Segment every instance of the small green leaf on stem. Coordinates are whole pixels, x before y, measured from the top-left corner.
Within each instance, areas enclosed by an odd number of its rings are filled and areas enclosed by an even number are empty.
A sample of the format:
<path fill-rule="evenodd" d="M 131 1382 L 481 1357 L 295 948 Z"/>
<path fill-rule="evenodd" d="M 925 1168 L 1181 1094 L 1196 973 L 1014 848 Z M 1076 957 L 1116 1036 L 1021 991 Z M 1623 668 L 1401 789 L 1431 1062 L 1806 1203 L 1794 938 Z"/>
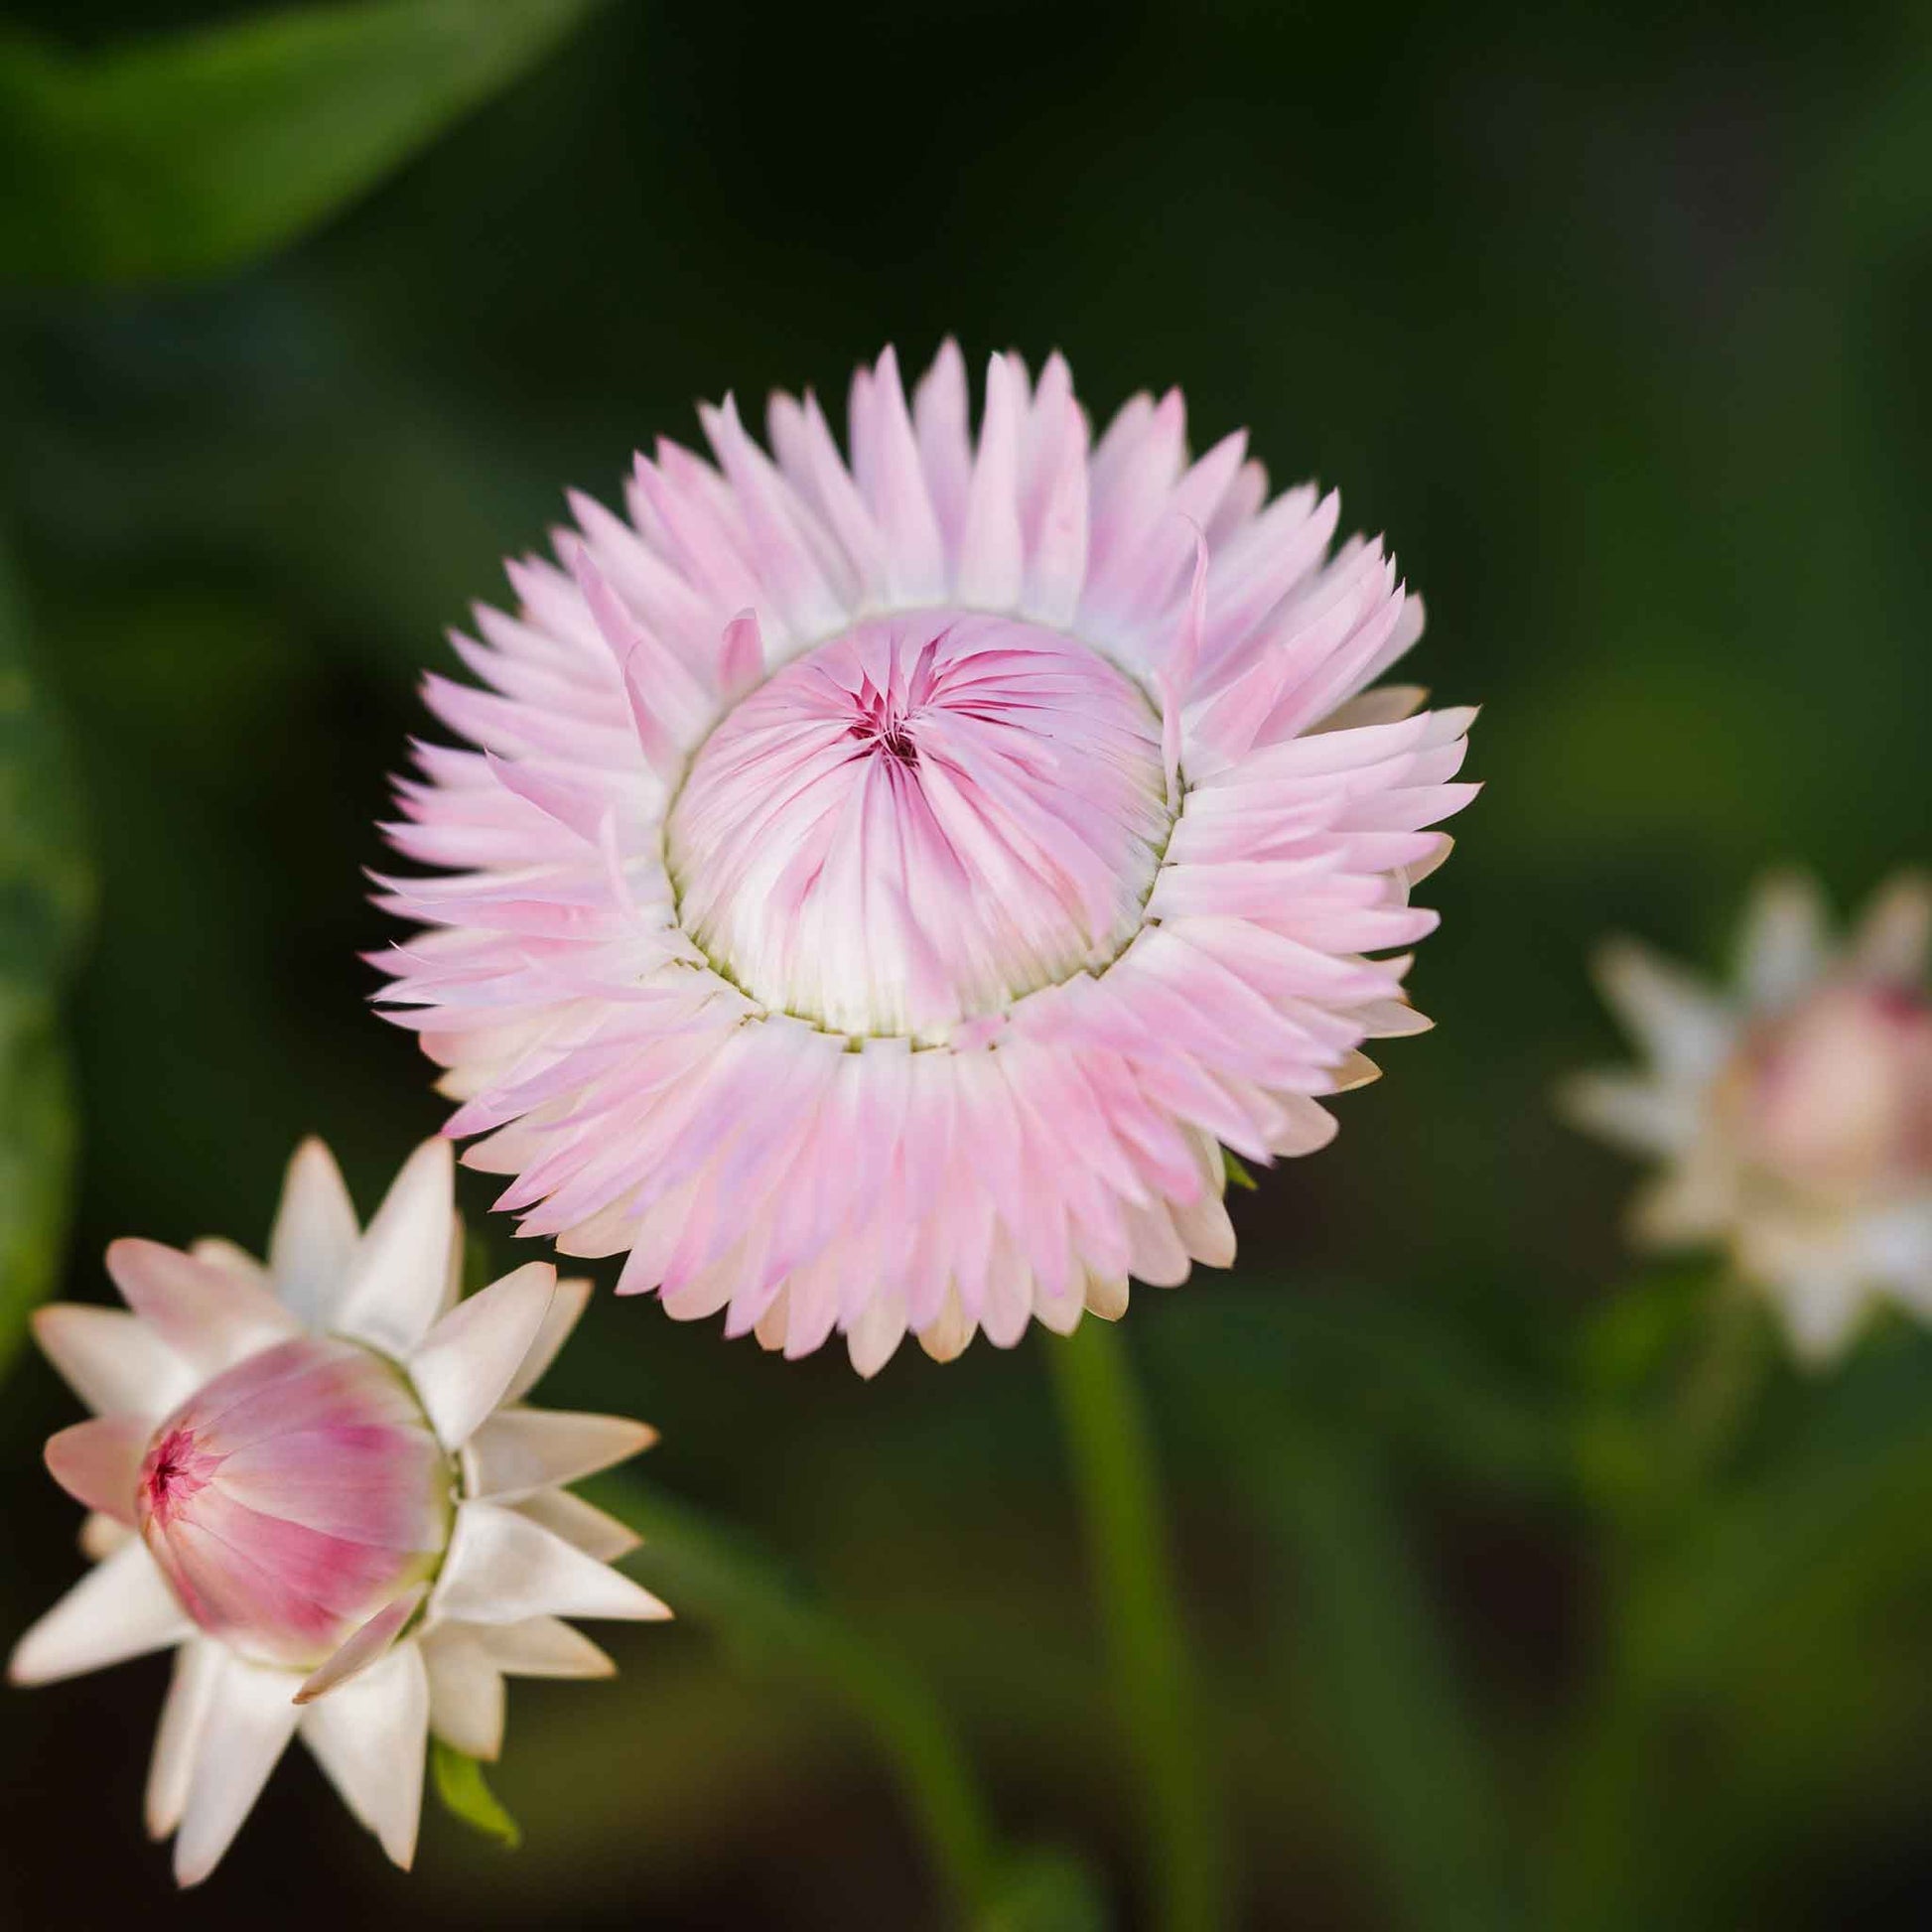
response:
<path fill-rule="evenodd" d="M 446 1809 L 468 1826 L 513 1852 L 521 1845 L 521 1830 L 485 1782 L 481 1762 L 438 1739 L 431 1739 L 431 1761 L 435 1788 Z"/>

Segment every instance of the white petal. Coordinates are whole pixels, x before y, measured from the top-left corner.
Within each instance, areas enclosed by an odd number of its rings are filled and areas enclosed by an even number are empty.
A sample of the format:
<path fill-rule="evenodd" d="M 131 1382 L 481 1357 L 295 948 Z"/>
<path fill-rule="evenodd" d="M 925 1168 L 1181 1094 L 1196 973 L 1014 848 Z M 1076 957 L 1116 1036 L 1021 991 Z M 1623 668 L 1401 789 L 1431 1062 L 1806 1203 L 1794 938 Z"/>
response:
<path fill-rule="evenodd" d="M 1433 851 L 1423 859 L 1409 863 L 1400 869 L 1399 879 L 1412 889 L 1425 882 L 1446 863 L 1455 848 L 1455 840 L 1450 834 L 1439 834 Z"/>
<path fill-rule="evenodd" d="M 1925 978 L 1932 949 L 1932 878 L 1910 872 L 1890 882 L 1872 898 L 1861 919 L 1851 944 L 1857 970 L 1868 976 L 1917 988 Z"/>
<path fill-rule="evenodd" d="M 305 1705 L 319 1701 L 371 1667 L 387 1653 L 428 1595 L 428 1585 L 420 1585 L 395 1598 L 361 1624 L 303 1682 L 295 1695 L 295 1702 Z"/>
<path fill-rule="evenodd" d="M 135 1535 L 132 1530 L 103 1513 L 91 1511 L 84 1520 L 77 1537 L 77 1544 L 82 1554 L 92 1562 L 100 1562 L 127 1543 Z"/>
<path fill-rule="evenodd" d="M 504 1405 L 521 1401 L 544 1375 L 584 1312 L 595 1286 L 589 1278 L 569 1277 L 557 1281 L 554 1295 L 537 1335 L 501 1399 Z"/>
<path fill-rule="evenodd" d="M 1354 1011 L 1367 1038 L 1379 1038 L 1413 1036 L 1433 1030 L 1435 1022 L 1402 1001 L 1374 1001 Z"/>
<path fill-rule="evenodd" d="M 1816 881 L 1799 873 L 1778 873 L 1760 882 L 1747 905 L 1738 947 L 1738 972 L 1747 1001 L 1761 1011 L 1787 1006 L 1808 989 L 1826 970 L 1829 935 L 1829 915 Z"/>
<path fill-rule="evenodd" d="M 176 1652 L 173 1677 L 163 1709 L 150 1765 L 144 1808 L 147 1831 L 156 1840 L 166 1837 L 180 1826 L 203 1734 L 225 1653 L 218 1643 L 199 1637 L 183 1644 Z"/>
<path fill-rule="evenodd" d="M 181 1642 L 196 1631 L 142 1543 L 132 1540 L 91 1570 L 20 1638 L 9 1662 L 8 1677 L 17 1684 L 41 1684 L 74 1676 Z"/>
<path fill-rule="evenodd" d="M 220 1264 L 198 1260 L 187 1253 L 145 1239 L 123 1238 L 110 1243 L 105 1256 L 108 1272 L 130 1307 L 201 1379 L 214 1375 L 255 1352 L 300 1332 L 299 1325 L 263 1284 Z"/>
<path fill-rule="evenodd" d="M 472 1625 L 447 1623 L 424 1637 L 422 1648 L 429 1686 L 429 1722 L 432 1732 L 467 1755 L 492 1762 L 500 1754 L 506 1714 L 505 1689 L 501 1672 L 487 1659 Z"/>
<path fill-rule="evenodd" d="M 410 1374 L 440 1440 L 451 1449 L 465 1445 L 497 1406 L 541 1329 L 556 1288 L 554 1265 L 535 1261 L 478 1292 L 441 1318 L 407 1358 Z"/>
<path fill-rule="evenodd" d="M 1089 1276 L 1086 1283 L 1085 1304 L 1088 1311 L 1109 1321 L 1117 1320 L 1126 1314 L 1130 1298 L 1129 1282 L 1124 1278 L 1111 1279 Z"/>
<path fill-rule="evenodd" d="M 1852 1269 L 1819 1268 L 1785 1276 L 1772 1285 L 1797 1356 L 1808 1367 L 1825 1369 L 1844 1353 L 1870 1302 Z"/>
<path fill-rule="evenodd" d="M 262 1263 L 236 1243 L 223 1237 L 201 1237 L 191 1243 L 188 1251 L 194 1258 L 241 1278 L 253 1286 L 273 1288 L 272 1280 Z"/>
<path fill-rule="evenodd" d="M 1676 1079 L 1703 1079 L 1715 1072 L 1730 1049 L 1737 1028 L 1731 1014 L 1693 977 L 1647 949 L 1626 939 L 1604 948 L 1595 965 L 1604 997 L 1661 1069 Z"/>
<path fill-rule="evenodd" d="M 503 1624 L 542 1614 L 644 1620 L 668 1618 L 670 1609 L 647 1590 L 513 1509 L 487 1501 L 462 1504 L 433 1604 L 435 1616 Z"/>
<path fill-rule="evenodd" d="M 1698 1132 L 1701 1111 L 1698 1094 L 1627 1072 L 1595 1072 L 1577 1075 L 1557 1089 L 1558 1110 L 1573 1125 L 1626 1151 L 1652 1155 L 1671 1155 L 1688 1148 Z"/>
<path fill-rule="evenodd" d="M 1909 1199 L 1865 1214 L 1856 1230 L 1854 1247 L 1862 1266 L 1873 1280 L 1882 1282 L 1902 1301 L 1923 1314 L 1932 1314 L 1932 1195 Z"/>
<path fill-rule="evenodd" d="M 453 1211 L 451 1238 L 443 1291 L 439 1301 L 435 1318 L 439 1320 L 453 1310 L 463 1298 L 466 1245 L 466 1230 L 461 1214 Z"/>
<path fill-rule="evenodd" d="M 1174 1205 L 1172 1210 L 1174 1226 L 1191 1258 L 1205 1265 L 1226 1268 L 1232 1266 L 1236 1251 L 1236 1236 L 1223 1199 L 1219 1193 L 1205 1189 L 1193 1202 Z"/>
<path fill-rule="evenodd" d="M 1709 1152 L 1694 1149 L 1691 1155 L 1667 1169 L 1635 1196 L 1629 1209 L 1632 1237 L 1638 1246 L 1668 1249 L 1692 1244 L 1721 1234 L 1730 1223 L 1736 1208 L 1736 1188 L 1729 1166 Z"/>
<path fill-rule="evenodd" d="M 976 1325 L 965 1313 L 955 1287 L 948 1285 L 938 1315 L 917 1333 L 922 1350 L 935 1362 L 945 1363 L 957 1358 L 969 1344 L 976 1330 Z"/>
<path fill-rule="evenodd" d="M 157 1422 L 191 1393 L 200 1378 L 141 1317 L 123 1311 L 77 1304 L 50 1304 L 35 1311 L 32 1326 L 41 1349 L 81 1400 L 97 1414 L 126 1414 Z"/>
<path fill-rule="evenodd" d="M 616 1674 L 616 1665 L 597 1644 L 570 1625 L 554 1617 L 539 1616 L 508 1624 L 476 1626 L 476 1636 L 494 1666 L 507 1675 L 567 1679 L 603 1678 Z"/>
<path fill-rule="evenodd" d="M 755 1335 L 760 1346 L 768 1351 L 782 1348 L 786 1338 L 789 1315 L 790 1289 L 789 1284 L 781 1288 L 769 1307 L 755 1325 Z"/>
<path fill-rule="evenodd" d="M 1382 1078 L 1382 1068 L 1359 1050 L 1350 1050 L 1328 1071 L 1332 1084 L 1327 1091 L 1336 1095 L 1356 1091 Z"/>
<path fill-rule="evenodd" d="M 476 1433 L 466 1449 L 466 1464 L 471 1474 L 470 1493 L 480 1497 L 505 1497 L 565 1484 L 621 1462 L 652 1445 L 657 1433 L 643 1424 L 610 1416 L 522 1408 L 494 1413 Z"/>
<path fill-rule="evenodd" d="M 521 1513 L 603 1563 L 614 1562 L 640 1546 L 643 1539 L 624 1522 L 563 1489 L 544 1489 L 519 1500 L 514 1506 Z"/>
<path fill-rule="evenodd" d="M 184 1887 L 199 1883 L 213 1870 L 249 1813 L 294 1732 L 300 1714 L 291 1699 L 298 1680 L 290 1673 L 253 1665 L 229 1652 L 221 1653 L 201 1729 L 174 1856 L 175 1876 Z"/>
<path fill-rule="evenodd" d="M 902 1300 L 897 1293 L 883 1292 L 872 1296 L 846 1333 L 848 1355 L 854 1369 L 869 1380 L 881 1370 L 897 1350 L 905 1333 L 905 1313 Z"/>
<path fill-rule="evenodd" d="M 341 1294 L 334 1327 L 397 1356 L 406 1356 L 425 1336 L 437 1317 L 445 1289 L 454 1232 L 454 1173 L 451 1144 L 440 1138 L 424 1143 L 409 1158 L 359 1241 Z"/>
<path fill-rule="evenodd" d="M 290 1161 L 269 1246 L 269 1266 L 282 1302 L 308 1326 L 322 1330 L 332 1326 L 338 1298 L 345 1285 L 360 1231 L 354 1209 L 333 1154 L 318 1138 L 305 1139 Z"/>
<path fill-rule="evenodd" d="M 1428 689 L 1418 685 L 1388 685 L 1375 687 L 1350 698 L 1309 730 L 1307 736 L 1402 721 L 1413 715 L 1428 700 Z"/>
<path fill-rule="evenodd" d="M 418 1644 L 407 1642 L 324 1701 L 307 1706 L 300 1718 L 302 1737 L 357 1820 L 374 1833 L 392 1862 L 406 1870 L 413 1861 L 419 1829 L 429 1723 L 429 1691 L 426 1667 Z"/>

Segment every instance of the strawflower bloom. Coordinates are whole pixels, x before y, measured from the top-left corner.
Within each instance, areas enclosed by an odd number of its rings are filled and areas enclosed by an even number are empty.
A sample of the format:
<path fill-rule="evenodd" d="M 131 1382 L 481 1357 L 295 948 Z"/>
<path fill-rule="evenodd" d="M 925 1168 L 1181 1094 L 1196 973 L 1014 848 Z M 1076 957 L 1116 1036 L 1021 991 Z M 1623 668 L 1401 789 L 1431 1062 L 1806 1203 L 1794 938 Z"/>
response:
<path fill-rule="evenodd" d="M 1647 1248 L 1723 1243 L 1739 1274 L 1771 1294 L 1801 1357 L 1823 1363 L 1840 1353 L 1876 1298 L 1888 1298 L 1932 1317 L 1932 1001 L 1926 982 L 1932 935 L 1932 882 L 1901 878 L 1875 897 L 1847 945 L 1834 946 L 1817 887 L 1797 876 L 1775 876 L 1760 885 L 1746 917 L 1735 990 L 1716 993 L 1628 940 L 1605 948 L 1598 965 L 1603 994 L 1651 1061 L 1645 1072 L 1599 1072 L 1574 1080 L 1563 1097 L 1573 1120 L 1610 1142 L 1660 1162 L 1662 1173 L 1636 1199 L 1632 1233 Z"/>
<path fill-rule="evenodd" d="M 1275 498 L 1238 433 L 1189 463 L 1180 394 L 1131 399 L 1096 443 L 1058 355 L 1034 379 L 1017 355 L 993 357 L 975 439 L 963 358 L 949 342 L 907 400 L 891 350 L 853 379 L 845 456 L 814 398 L 772 397 L 766 455 L 727 402 L 699 412 L 714 462 L 667 441 L 634 463 L 622 517 L 580 495 L 554 554 L 508 565 L 515 615 L 481 608 L 456 648 L 484 689 L 429 677 L 429 707 L 475 751 L 420 744 L 392 840 L 439 876 L 383 881 L 385 905 L 424 928 L 387 958 L 386 1006 L 442 1066 L 471 1164 L 515 1177 L 498 1203 L 569 1255 L 627 1254 L 619 1286 L 799 1357 L 842 1330 L 854 1365 L 873 1373 L 911 1328 L 933 1356 L 1125 1308 L 1130 1277 L 1164 1286 L 1233 1257 L 1223 1148 L 1258 1164 L 1322 1147 L 1336 1128 L 1319 1099 L 1374 1077 L 1361 1042 L 1427 1027 L 1403 996 L 1406 948 L 1437 923 L 1407 893 L 1449 849 L 1434 825 L 1460 807 L 1468 710 L 1424 711 L 1417 688 L 1365 689 L 1416 640 L 1423 618 L 1378 541 L 1331 546 L 1338 504 L 1308 485 Z"/>
<path fill-rule="evenodd" d="M 523 1402 L 582 1312 L 591 1287 L 535 1262 L 459 1301 L 461 1246 L 448 1142 L 418 1149 L 363 1231 L 328 1150 L 311 1140 L 293 1158 L 265 1265 L 220 1240 L 183 1252 L 141 1239 L 114 1242 L 107 1266 L 130 1311 L 55 1304 L 34 1318 L 40 1346 L 96 1416 L 49 1441 L 49 1469 L 89 1510 L 81 1545 L 97 1566 L 19 1641 L 8 1672 L 15 1683 L 52 1682 L 169 1646 L 177 1652 L 146 1793 L 147 1824 L 157 1839 L 175 1832 L 175 1875 L 196 1884 L 218 1863 L 290 1740 L 298 1731 L 354 1815 L 405 1867 L 415 1848 L 430 1733 L 474 1757 L 494 1758 L 502 1741 L 505 1676 L 607 1676 L 611 1660 L 562 1617 L 659 1618 L 669 1611 L 608 1563 L 636 1544 L 625 1527 L 561 1487 L 646 1448 L 653 1432 L 629 1420 L 536 1409 Z"/>

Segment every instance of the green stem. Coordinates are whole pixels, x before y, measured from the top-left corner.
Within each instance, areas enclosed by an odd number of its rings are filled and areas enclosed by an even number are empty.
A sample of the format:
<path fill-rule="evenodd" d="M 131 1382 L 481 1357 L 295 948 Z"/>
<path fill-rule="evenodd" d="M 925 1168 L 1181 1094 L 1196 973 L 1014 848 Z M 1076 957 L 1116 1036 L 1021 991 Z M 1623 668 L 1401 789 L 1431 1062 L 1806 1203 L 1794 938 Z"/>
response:
<path fill-rule="evenodd" d="M 1225 1922 L 1215 1797 L 1209 1789 L 1195 1690 L 1171 1569 L 1150 1433 L 1123 1340 L 1108 1323 L 1090 1321 L 1049 1349 L 1103 1618 L 1110 1675 L 1144 1783 L 1156 1863 L 1154 1924 L 1168 1932 L 1208 1932 Z"/>
<path fill-rule="evenodd" d="M 1672 1405 L 1672 1440 L 1667 1449 L 1677 1466 L 1667 1471 L 1665 1478 L 1677 1493 L 1706 1488 L 1722 1468 L 1750 1416 L 1771 1361 L 1771 1339 L 1761 1297 L 1739 1280 L 1724 1278 L 1714 1286 L 1703 1326 Z"/>
<path fill-rule="evenodd" d="M 649 1578 L 679 1612 L 711 1624 L 744 1657 L 784 1671 L 840 1699 L 861 1720 L 891 1762 L 960 1923 L 974 1922 L 994 1899 L 1003 1866 L 992 1821 L 962 1746 L 942 1709 L 921 1678 L 889 1650 L 819 1607 L 780 1568 L 740 1540 L 628 1475 L 608 1478 L 592 1492 L 644 1537 Z"/>

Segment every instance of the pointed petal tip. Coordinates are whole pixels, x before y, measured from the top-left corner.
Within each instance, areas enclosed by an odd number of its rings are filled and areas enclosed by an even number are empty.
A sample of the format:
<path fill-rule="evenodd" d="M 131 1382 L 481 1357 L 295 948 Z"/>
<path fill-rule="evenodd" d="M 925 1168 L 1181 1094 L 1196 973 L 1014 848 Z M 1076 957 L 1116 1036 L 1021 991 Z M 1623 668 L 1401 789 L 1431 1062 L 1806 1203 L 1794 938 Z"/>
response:
<path fill-rule="evenodd" d="M 130 1527 L 135 1523 L 138 1475 L 148 1431 L 144 1425 L 126 1417 L 98 1417 L 66 1427 L 48 1440 L 43 1449 L 43 1462 L 57 1483 L 84 1507 Z"/>
<path fill-rule="evenodd" d="M 555 1264 L 532 1260 L 490 1284 L 440 1317 L 406 1359 L 410 1374 L 440 1439 L 451 1449 L 459 1449 L 480 1429 L 501 1402 L 544 1325 L 556 1291 Z"/>
<path fill-rule="evenodd" d="M 429 1594 L 429 1585 L 421 1583 L 383 1606 L 347 1637 L 343 1644 L 299 1685 L 290 1700 L 299 1707 L 312 1704 L 348 1682 L 386 1655 Z"/>
<path fill-rule="evenodd" d="M 1330 1093 L 1337 1095 L 1355 1091 L 1382 1078 L 1383 1069 L 1358 1050 L 1349 1052 L 1330 1072 L 1332 1083 Z"/>

